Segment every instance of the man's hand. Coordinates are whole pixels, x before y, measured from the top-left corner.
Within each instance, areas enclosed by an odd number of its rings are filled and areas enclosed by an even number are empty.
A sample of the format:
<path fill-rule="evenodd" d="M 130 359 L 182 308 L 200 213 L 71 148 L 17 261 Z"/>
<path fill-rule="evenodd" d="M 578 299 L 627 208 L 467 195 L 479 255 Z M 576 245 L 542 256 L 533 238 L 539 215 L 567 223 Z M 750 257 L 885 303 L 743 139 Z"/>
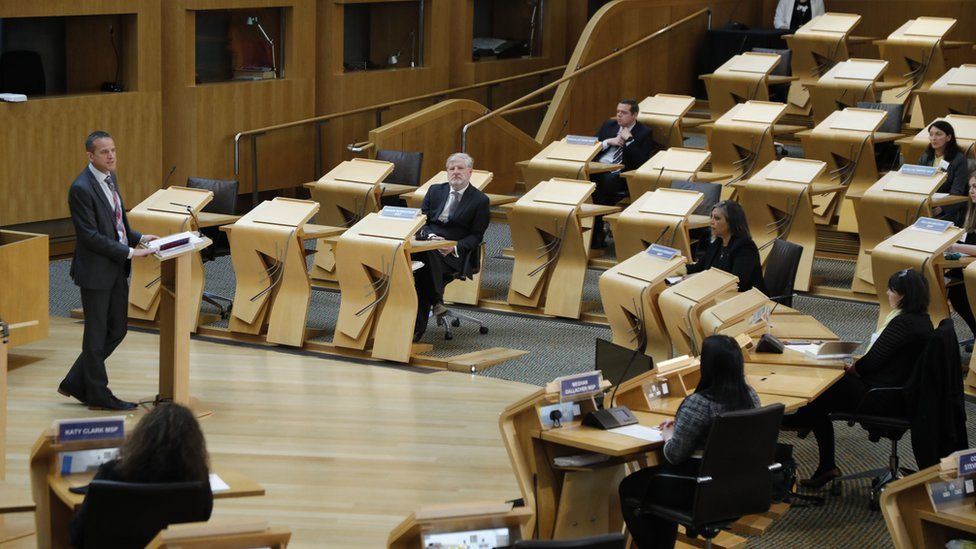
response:
<path fill-rule="evenodd" d="M 158 236 L 154 235 L 142 235 L 142 243 L 146 243 L 150 242 L 159 238 Z"/>
<path fill-rule="evenodd" d="M 614 146 L 621 147 L 624 145 L 624 141 L 621 139 L 619 135 L 618 136 L 610 139 L 606 140 L 607 145 L 610 146 Z"/>
<path fill-rule="evenodd" d="M 455 251 L 453 246 L 450 247 L 440 248 L 438 248 L 438 252 L 440 252 L 442 256 L 446 256 L 451 254 Z"/>
<path fill-rule="evenodd" d="M 622 146 L 633 137 L 629 129 L 625 128 L 621 128 L 618 134 L 618 138 L 621 142 L 620 146 Z"/>
<path fill-rule="evenodd" d="M 152 254 L 155 252 L 149 248 L 133 248 L 133 257 L 138 257 L 147 256 Z"/>

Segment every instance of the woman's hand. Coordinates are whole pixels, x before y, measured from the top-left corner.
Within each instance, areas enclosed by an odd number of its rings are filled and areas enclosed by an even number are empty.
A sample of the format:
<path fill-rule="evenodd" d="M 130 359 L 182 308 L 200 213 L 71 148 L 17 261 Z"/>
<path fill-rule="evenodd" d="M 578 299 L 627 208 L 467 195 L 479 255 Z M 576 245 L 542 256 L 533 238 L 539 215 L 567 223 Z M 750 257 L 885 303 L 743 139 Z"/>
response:
<path fill-rule="evenodd" d="M 668 420 L 659 424 L 658 428 L 661 432 L 663 440 L 666 442 L 672 438 L 674 430 L 674 420 Z"/>
<path fill-rule="evenodd" d="M 854 364 L 854 357 L 844 357 L 844 368 L 845 372 L 849 374 L 854 376 L 858 376 L 858 373 Z"/>

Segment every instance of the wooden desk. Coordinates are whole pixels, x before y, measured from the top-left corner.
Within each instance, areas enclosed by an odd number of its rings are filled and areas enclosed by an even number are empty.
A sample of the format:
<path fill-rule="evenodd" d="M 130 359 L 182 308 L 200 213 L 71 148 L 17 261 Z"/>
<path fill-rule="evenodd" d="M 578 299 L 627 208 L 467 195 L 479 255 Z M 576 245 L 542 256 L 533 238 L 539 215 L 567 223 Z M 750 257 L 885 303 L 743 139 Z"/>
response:
<path fill-rule="evenodd" d="M 790 340 L 837 340 L 838 336 L 815 318 L 809 315 L 793 314 L 775 314 L 771 316 L 769 323 L 771 333 L 778 338 Z"/>
<path fill-rule="evenodd" d="M 758 393 L 795 397 L 808 400 L 813 400 L 841 378 L 844 374 L 843 370 L 824 368 L 815 368 L 800 366 L 758 364 L 747 363 L 745 369 L 747 382 Z"/>
<path fill-rule="evenodd" d="M 962 507 L 939 511 L 933 508 L 925 486 L 930 482 L 939 480 L 939 465 L 935 465 L 890 483 L 882 493 L 880 503 L 885 522 L 896 549 L 932 549 L 943 548 L 948 539 L 973 539 L 976 535 L 976 512 L 973 508 L 971 499 Z"/>
<path fill-rule="evenodd" d="M 628 457 L 654 451 L 662 447 L 664 442 L 650 442 L 600 429 L 583 425 L 578 420 L 557 428 L 541 431 L 538 437 L 544 441 L 575 449 L 603 454 L 614 457 Z M 663 421 L 673 419 L 672 415 L 658 413 L 635 411 L 634 413 L 640 424 L 649 427 L 657 427 Z"/>
<path fill-rule="evenodd" d="M 197 218 L 200 228 L 204 228 L 228 225 L 237 221 L 241 216 L 237 215 L 213 213 L 200 211 L 197 215 Z"/>

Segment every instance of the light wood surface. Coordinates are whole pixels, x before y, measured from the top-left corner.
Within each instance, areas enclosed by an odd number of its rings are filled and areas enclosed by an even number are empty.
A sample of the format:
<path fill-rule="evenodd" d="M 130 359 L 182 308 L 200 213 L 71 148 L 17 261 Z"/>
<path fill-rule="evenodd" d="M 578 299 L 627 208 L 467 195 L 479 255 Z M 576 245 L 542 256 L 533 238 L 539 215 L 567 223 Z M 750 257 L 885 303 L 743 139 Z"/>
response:
<path fill-rule="evenodd" d="M 9 344 L 10 348 L 48 337 L 48 265 L 47 258 L 49 251 L 47 235 L 4 230 L 0 234 L 0 318 L 11 327 Z"/>
<path fill-rule="evenodd" d="M 881 494 L 880 504 L 887 528 L 896 549 L 934 549 L 944 547 L 948 539 L 961 539 L 971 538 L 976 532 L 976 515 L 973 511 L 971 503 L 967 505 L 963 502 L 957 507 L 940 511 L 934 510 L 925 485 L 931 482 L 940 481 L 940 465 L 935 465 L 890 483 Z"/>
<path fill-rule="evenodd" d="M 705 82 L 712 120 L 717 119 L 735 105 L 751 100 L 769 101 L 769 74 L 782 61 L 778 54 L 746 52 L 734 56 L 716 69 L 714 73 L 700 76 Z"/>
<path fill-rule="evenodd" d="M 809 82 L 804 85 L 808 91 L 809 99 L 808 106 L 812 111 L 814 123 L 818 124 L 838 108 L 856 107 L 858 102 L 863 101 L 879 102 L 881 90 L 886 87 L 878 82 L 887 69 L 888 61 L 873 59 L 849 59 L 835 65 L 815 82 Z"/>
<path fill-rule="evenodd" d="M 230 549 L 250 547 L 258 547 L 272 549 L 286 549 L 292 533 L 283 527 L 272 527 L 257 531 L 246 531 L 234 530 L 233 526 L 225 526 L 218 522 L 208 522 L 206 523 L 196 523 L 174 524 L 161 531 L 147 546 L 148 549 L 192 549 L 197 548 Z M 199 533 L 191 534 L 190 531 Z"/>
<path fill-rule="evenodd" d="M 773 128 L 786 110 L 786 104 L 767 102 L 750 101 L 734 106 L 717 120 L 706 132 L 708 148 L 712 153 L 712 171 L 733 175 L 732 182 L 746 179 L 777 158 L 773 142 Z M 723 198 L 731 197 L 731 188 L 727 187 L 723 191 Z"/>

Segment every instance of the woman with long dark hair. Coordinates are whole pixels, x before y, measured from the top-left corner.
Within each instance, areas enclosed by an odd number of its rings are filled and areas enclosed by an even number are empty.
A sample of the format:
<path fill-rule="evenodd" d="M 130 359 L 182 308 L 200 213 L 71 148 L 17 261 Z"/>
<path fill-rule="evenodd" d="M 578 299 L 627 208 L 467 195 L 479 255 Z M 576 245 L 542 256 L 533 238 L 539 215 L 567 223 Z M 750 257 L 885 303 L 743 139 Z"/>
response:
<path fill-rule="evenodd" d="M 698 475 L 698 463 L 690 459 L 695 450 L 703 447 L 713 420 L 719 413 L 760 407 L 758 395 L 746 382 L 744 374 L 744 360 L 740 347 L 730 336 L 714 335 L 703 339 L 700 361 L 700 379 L 695 392 L 685 398 L 676 412 L 675 419 L 660 425 L 665 442 L 663 453 L 668 464 L 640 470 L 626 477 L 620 484 L 619 491 L 624 519 L 638 547 L 642 549 L 674 547 L 677 533 L 677 523 L 662 518 L 639 515 L 640 506 L 650 503 L 690 508 L 694 487 L 684 481 L 660 476 L 661 472 Z"/>
<path fill-rule="evenodd" d="M 711 211 L 710 224 L 712 240 L 701 259 L 696 263 L 687 266 L 687 273 L 692 274 L 712 268 L 717 268 L 737 276 L 739 280 L 738 291 L 743 292 L 754 287 L 765 292 L 765 288 L 758 248 L 751 237 L 744 210 L 738 202 L 727 200 L 715 205 Z"/>
<path fill-rule="evenodd" d="M 197 419 L 187 407 L 173 403 L 162 403 L 144 416 L 120 448 L 120 457 L 100 466 L 93 480 L 105 480 L 142 483 L 169 483 L 193 481 L 209 481 L 209 463 L 205 440 Z M 88 504 L 87 498 L 71 522 L 71 540 L 75 547 L 82 547 L 84 522 Z"/>
<path fill-rule="evenodd" d="M 938 170 L 946 173 L 946 181 L 939 187 L 938 192 L 958 196 L 967 196 L 967 164 L 965 152 L 958 146 L 955 135 L 955 131 L 951 124 L 944 120 L 937 120 L 928 126 L 929 144 L 919 159 L 918 164 L 937 168 Z M 938 217 L 951 220 L 957 224 L 961 224 L 965 209 L 961 203 L 943 207 L 936 213 Z"/>

